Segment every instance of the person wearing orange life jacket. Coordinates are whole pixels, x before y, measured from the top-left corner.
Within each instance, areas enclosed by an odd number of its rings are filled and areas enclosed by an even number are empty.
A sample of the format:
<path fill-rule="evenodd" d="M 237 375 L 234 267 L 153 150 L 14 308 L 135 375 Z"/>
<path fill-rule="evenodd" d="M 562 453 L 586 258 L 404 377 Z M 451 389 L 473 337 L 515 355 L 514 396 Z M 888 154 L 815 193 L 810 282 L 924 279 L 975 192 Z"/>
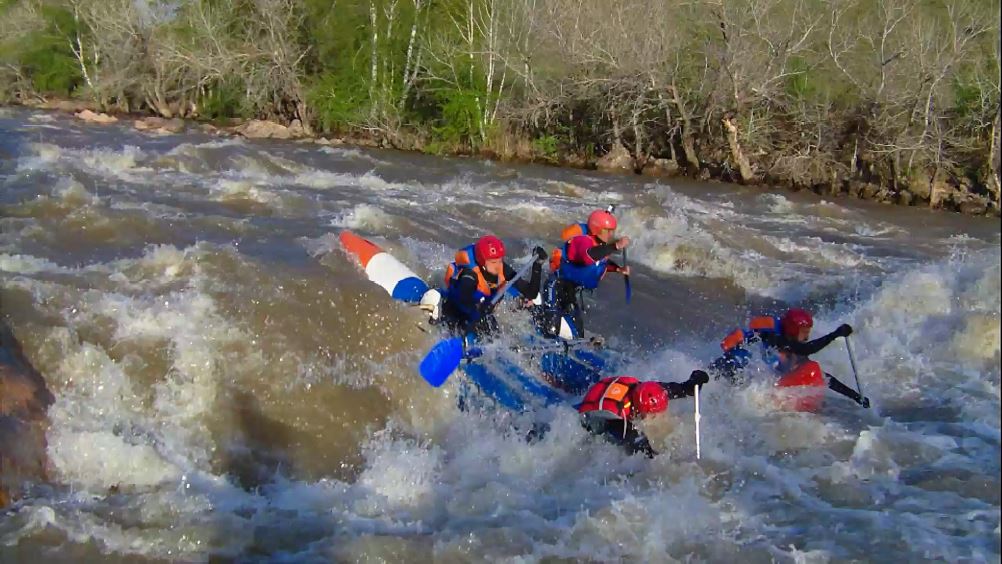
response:
<path fill-rule="evenodd" d="M 814 340 L 809 340 L 813 324 L 811 313 L 799 308 L 791 308 L 781 317 L 761 316 L 751 319 L 747 329 L 737 329 L 727 336 L 721 343 L 724 354 L 712 362 L 711 367 L 717 378 L 722 376 L 733 381 L 739 371 L 745 368 L 753 356 L 746 346 L 759 343 L 761 358 L 781 374 L 788 374 L 795 370 L 806 368 L 810 371 L 821 372 L 820 365 L 807 358 L 828 346 L 837 338 L 850 336 L 854 330 L 849 324 L 843 324 L 829 334 Z M 869 407 L 869 400 L 831 375 L 823 373 L 829 389 L 847 397 L 865 408 Z M 814 365 L 805 367 L 808 362 Z"/>
<path fill-rule="evenodd" d="M 596 210 L 589 215 L 587 223 L 573 224 L 564 229 L 561 236 L 565 242 L 561 249 L 555 249 L 551 256 L 550 267 L 554 274 L 544 287 L 544 310 L 550 313 L 548 325 L 553 325 L 562 315 L 572 315 L 578 335 L 582 336 L 583 313 L 577 296 L 581 290 L 591 290 L 596 289 L 606 273 L 611 272 L 629 275 L 631 269 L 619 265 L 608 257 L 625 248 L 631 243 L 628 237 L 615 238 L 617 220 L 610 211 Z M 548 332 L 555 332 L 555 327 L 547 327 Z"/>
<path fill-rule="evenodd" d="M 592 433 L 624 447 L 630 455 L 640 452 L 651 458 L 657 454 L 646 437 L 633 424 L 634 420 L 665 412 L 670 400 L 694 395 L 696 387 L 707 383 L 709 378 L 705 371 L 694 370 L 685 383 L 644 381 L 628 376 L 610 377 L 602 379 L 590 387 L 578 409 L 584 427 Z"/>
<path fill-rule="evenodd" d="M 480 336 L 496 331 L 497 324 L 492 312 L 491 300 L 507 281 L 515 277 L 516 271 L 504 261 L 505 249 L 503 242 L 495 236 L 488 235 L 481 238 L 475 243 L 457 251 L 454 261 L 447 268 L 442 316 L 448 327 L 457 332 L 473 332 Z M 533 298 L 539 291 L 542 267 L 547 258 L 545 251 L 539 246 L 533 250 L 535 257 L 529 280 L 519 279 L 512 284 L 515 290 L 524 297 Z"/>

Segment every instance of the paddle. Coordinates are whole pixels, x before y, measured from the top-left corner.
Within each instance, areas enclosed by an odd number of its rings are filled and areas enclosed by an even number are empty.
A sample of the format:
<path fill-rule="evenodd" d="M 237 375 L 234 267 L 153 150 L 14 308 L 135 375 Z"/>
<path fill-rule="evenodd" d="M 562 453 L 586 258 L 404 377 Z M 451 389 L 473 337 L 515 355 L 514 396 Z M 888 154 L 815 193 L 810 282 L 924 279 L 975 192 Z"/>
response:
<path fill-rule="evenodd" d="M 625 292 L 625 299 L 627 304 L 630 304 L 632 292 L 629 274 L 624 274 Z M 628 267 L 627 248 L 624 247 L 622 250 L 623 256 L 623 266 L 624 268 Z"/>
<path fill-rule="evenodd" d="M 700 385 L 696 385 L 694 389 L 695 415 L 694 414 L 696 441 L 696 455 L 698 461 L 700 458 L 700 423 L 701 417 L 700 410 L 699 393 Z"/>
<path fill-rule="evenodd" d="M 464 339 L 459 336 L 442 340 L 436 344 L 422 360 L 419 366 L 419 371 L 423 379 L 434 387 L 440 387 L 459 366 L 465 354 L 464 347 Z M 499 289 L 492 299 L 489 305 L 494 306 L 504 295 L 508 287 L 526 274 L 531 267 L 534 261 L 531 261 L 519 271 Z"/>
<path fill-rule="evenodd" d="M 858 392 L 860 399 L 861 403 L 865 397 L 863 393 L 858 375 L 857 367 L 853 350 L 849 337 L 845 336 L 844 338 L 852 369 Z"/>

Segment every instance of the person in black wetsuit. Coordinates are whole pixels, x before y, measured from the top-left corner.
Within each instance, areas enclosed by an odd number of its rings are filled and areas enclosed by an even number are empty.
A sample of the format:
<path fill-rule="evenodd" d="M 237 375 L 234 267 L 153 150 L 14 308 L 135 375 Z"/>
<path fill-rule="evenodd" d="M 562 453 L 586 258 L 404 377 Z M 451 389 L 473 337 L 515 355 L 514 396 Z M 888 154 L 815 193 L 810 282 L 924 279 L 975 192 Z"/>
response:
<path fill-rule="evenodd" d="M 537 322 L 543 326 L 545 333 L 558 333 L 560 316 L 568 316 L 574 323 L 577 337 L 583 336 L 583 313 L 580 297 L 582 290 L 595 290 L 607 272 L 619 273 L 627 276 L 631 273 L 629 267 L 620 265 L 610 259 L 611 255 L 626 248 L 630 242 L 628 237 L 616 238 L 617 220 L 610 211 L 596 210 L 590 214 L 586 223 L 572 224 L 563 230 L 561 237 L 564 241 L 563 247 L 554 251 L 550 265 L 553 275 L 544 287 L 543 306 L 537 314 Z"/>
<path fill-rule="evenodd" d="M 633 419 L 645 417 L 666 411 L 670 400 L 694 395 L 696 387 L 706 384 L 709 380 L 707 373 L 696 369 L 685 383 L 644 381 L 628 376 L 611 377 L 600 380 L 589 389 L 578 409 L 582 419 L 582 425 L 590 432 L 623 446 L 629 454 L 642 453 L 651 458 L 657 454 L 646 437 L 633 424 Z"/>
<path fill-rule="evenodd" d="M 454 262 L 449 265 L 446 276 L 446 288 L 442 310 L 443 320 L 452 332 L 464 334 L 472 332 L 478 336 L 485 336 L 496 332 L 498 326 L 491 302 L 498 291 L 505 291 L 505 282 L 514 278 L 517 273 L 510 265 L 504 262 L 505 250 L 503 242 L 495 236 L 489 235 L 481 238 L 476 243 L 458 251 Z M 536 247 L 533 252 L 535 256 L 528 281 L 524 277 L 511 284 L 523 298 L 532 299 L 539 293 L 542 267 L 548 256 L 541 247 Z"/>
<path fill-rule="evenodd" d="M 791 308 L 780 318 L 769 316 L 760 316 L 751 319 L 748 328 L 735 330 L 720 343 L 724 353 L 710 364 L 710 368 L 717 378 L 723 377 L 733 382 L 739 372 L 745 368 L 751 359 L 753 353 L 746 347 L 760 342 L 762 359 L 780 374 L 786 374 L 807 361 L 809 356 L 818 352 L 831 344 L 836 338 L 850 336 L 854 330 L 849 324 L 843 324 L 828 335 L 809 341 L 813 323 L 811 313 L 799 308 Z M 858 392 L 849 387 L 830 374 L 824 373 L 828 388 L 847 397 L 866 408 L 870 405 L 869 398 L 859 396 Z"/>

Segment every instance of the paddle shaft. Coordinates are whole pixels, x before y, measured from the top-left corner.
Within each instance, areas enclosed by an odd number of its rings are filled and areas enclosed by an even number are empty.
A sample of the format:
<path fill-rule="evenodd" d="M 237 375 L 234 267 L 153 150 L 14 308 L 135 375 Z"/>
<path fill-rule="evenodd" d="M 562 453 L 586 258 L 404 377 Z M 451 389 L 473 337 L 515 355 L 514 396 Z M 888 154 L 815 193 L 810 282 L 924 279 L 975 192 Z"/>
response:
<path fill-rule="evenodd" d="M 491 300 L 490 305 L 493 306 L 505 295 L 509 286 L 522 278 L 531 268 L 536 260 L 533 259 L 514 275 L 512 279 L 505 281 L 504 285 L 500 288 Z"/>
<path fill-rule="evenodd" d="M 860 398 L 864 397 L 859 378 L 853 349 L 849 337 L 844 337 L 854 377 Z"/>
<path fill-rule="evenodd" d="M 699 391 L 701 386 L 697 385 L 694 389 L 695 415 L 694 415 L 696 439 L 696 455 L 698 461 L 701 457 L 700 448 L 700 424 L 701 416 L 700 412 Z"/>
<path fill-rule="evenodd" d="M 632 291 L 631 291 L 629 274 L 624 274 L 624 282 L 626 295 L 625 296 L 626 302 L 629 303 L 631 298 Z M 628 258 L 627 249 L 625 246 L 622 250 L 623 256 L 623 265 L 624 269 L 628 267 Z"/>

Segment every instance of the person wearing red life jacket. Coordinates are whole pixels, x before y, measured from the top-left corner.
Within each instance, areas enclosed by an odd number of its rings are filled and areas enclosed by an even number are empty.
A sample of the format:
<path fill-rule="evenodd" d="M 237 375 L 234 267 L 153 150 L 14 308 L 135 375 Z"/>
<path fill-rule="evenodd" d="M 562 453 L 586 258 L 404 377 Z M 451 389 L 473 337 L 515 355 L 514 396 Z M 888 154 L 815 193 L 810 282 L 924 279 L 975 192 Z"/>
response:
<path fill-rule="evenodd" d="M 751 319 L 746 329 L 736 329 L 721 342 L 723 355 L 714 360 L 710 368 L 719 376 L 734 381 L 738 373 L 746 367 L 753 355 L 749 349 L 750 345 L 759 344 L 760 358 L 782 375 L 805 368 L 821 373 L 820 365 L 808 358 L 831 344 L 836 338 L 850 336 L 854 330 L 847 324 L 842 324 L 832 332 L 815 340 L 810 340 L 814 320 L 808 311 L 798 308 L 791 308 L 782 317 L 760 316 Z M 865 408 L 870 406 L 869 400 L 831 375 L 824 373 L 828 388 L 851 399 Z M 808 362 L 814 365 L 805 367 Z"/>
<path fill-rule="evenodd" d="M 563 230 L 561 237 L 564 242 L 562 248 L 554 250 L 549 261 L 553 275 L 545 286 L 543 295 L 544 309 L 548 314 L 549 325 L 559 321 L 559 316 L 570 315 L 575 324 L 576 337 L 583 336 L 582 308 L 579 302 L 579 293 L 583 290 L 595 290 L 607 272 L 619 273 L 627 276 L 631 273 L 629 267 L 620 266 L 608 257 L 630 245 L 629 237 L 614 237 L 618 223 L 611 211 L 597 210 L 590 214 L 586 223 L 572 224 Z M 555 328 L 550 327 L 548 332 L 555 332 Z"/>
<path fill-rule="evenodd" d="M 694 370 L 687 381 L 682 383 L 672 382 L 641 381 L 629 376 L 608 377 L 599 381 L 590 387 L 578 409 L 582 419 L 582 425 L 593 434 L 602 436 L 610 441 L 623 446 L 630 455 L 640 452 L 651 458 L 657 454 L 646 437 L 633 424 L 634 420 L 666 412 L 670 400 L 694 395 L 696 387 L 706 384 L 709 380 L 707 373 L 701 370 Z"/>
<path fill-rule="evenodd" d="M 486 335 L 496 331 L 497 323 L 493 315 L 492 299 L 505 285 L 505 281 L 515 277 L 517 271 L 504 261 L 506 253 L 504 243 L 492 234 L 481 238 L 475 243 L 457 251 L 454 261 L 448 265 L 445 278 L 444 301 L 442 305 L 443 320 L 451 330 L 463 333 L 472 332 L 478 335 Z M 511 285 L 522 297 L 533 298 L 538 294 L 541 280 L 542 265 L 548 258 L 541 246 L 533 250 L 535 256 L 529 279 L 518 279 Z"/>

